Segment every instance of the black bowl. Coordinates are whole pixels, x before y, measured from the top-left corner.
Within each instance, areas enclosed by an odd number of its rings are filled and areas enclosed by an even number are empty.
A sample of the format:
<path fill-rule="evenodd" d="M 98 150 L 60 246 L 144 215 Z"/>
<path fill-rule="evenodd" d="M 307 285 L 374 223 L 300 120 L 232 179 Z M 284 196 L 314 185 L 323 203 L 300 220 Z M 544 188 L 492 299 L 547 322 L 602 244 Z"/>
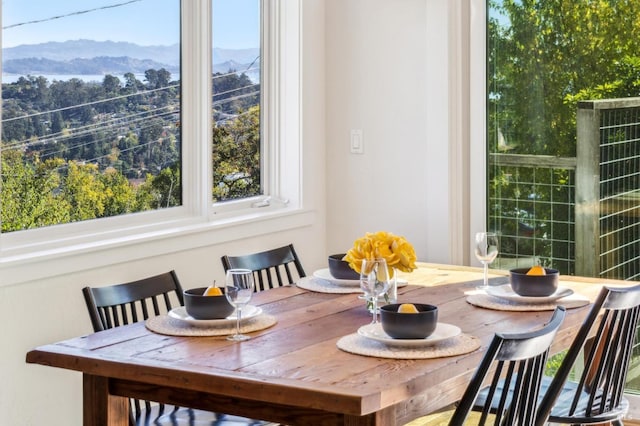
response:
<path fill-rule="evenodd" d="M 359 274 L 350 267 L 348 262 L 342 260 L 346 254 L 342 253 L 343 254 L 336 254 L 328 256 L 328 262 L 330 274 L 336 279 L 353 280 L 359 280 L 360 278 Z"/>
<path fill-rule="evenodd" d="M 400 313 L 398 310 L 400 303 L 390 304 L 380 307 L 381 322 L 383 330 L 391 337 L 397 339 L 422 339 L 431 335 L 436 329 L 438 317 L 438 310 L 437 306 L 426 304 L 416 303 L 412 304 L 417 308 L 418 313 Z"/>
<path fill-rule="evenodd" d="M 510 280 L 513 291 L 520 296 L 533 297 L 546 297 L 551 295 L 556 292 L 559 280 L 559 271 L 555 269 L 545 268 L 546 275 L 526 275 L 530 268 L 517 268 L 510 270 Z"/>
<path fill-rule="evenodd" d="M 224 319 L 233 313 L 235 309 L 229 302 L 224 294 L 225 289 L 221 287 L 222 295 L 206 296 L 202 296 L 207 287 L 202 287 L 183 291 L 184 297 L 185 309 L 190 316 L 196 319 L 204 320 L 219 319 Z"/>

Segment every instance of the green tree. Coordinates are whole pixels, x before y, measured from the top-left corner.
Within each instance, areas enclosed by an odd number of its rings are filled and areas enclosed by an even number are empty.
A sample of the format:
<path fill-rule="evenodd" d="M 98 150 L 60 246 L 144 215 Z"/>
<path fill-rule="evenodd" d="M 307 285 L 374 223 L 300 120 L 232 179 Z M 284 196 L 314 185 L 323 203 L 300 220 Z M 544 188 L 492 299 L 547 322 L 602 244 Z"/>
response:
<path fill-rule="evenodd" d="M 105 193 L 103 217 L 109 217 L 132 212 L 135 205 L 135 193 L 134 189 L 124 175 L 112 168 L 110 168 L 100 175 L 100 181 L 104 188 Z"/>
<path fill-rule="evenodd" d="M 142 211 L 151 210 L 156 208 L 158 204 L 158 196 L 155 192 L 153 185 L 154 176 L 147 173 L 145 176 L 145 181 L 136 188 L 135 195 L 135 211 Z"/>
<path fill-rule="evenodd" d="M 129 72 L 124 74 L 125 84 L 125 88 L 128 93 L 135 93 L 139 91 L 144 90 L 144 84 L 136 78 L 135 74 Z"/>
<path fill-rule="evenodd" d="M 54 111 L 56 112 L 52 113 L 52 117 L 51 132 L 55 134 L 62 132 L 63 129 L 65 125 L 61 114 L 60 111 Z"/>
<path fill-rule="evenodd" d="M 170 167 L 162 169 L 158 175 L 154 177 L 151 183 L 152 190 L 157 204 L 157 208 L 164 208 L 178 206 L 182 204 L 181 195 L 181 177 L 179 165 L 175 164 Z"/>
<path fill-rule="evenodd" d="M 489 24 L 489 134 L 492 151 L 500 151 L 499 135 L 505 138 L 507 145 L 516 148 L 511 152 L 568 156 L 574 156 L 576 147 L 575 116 L 575 96 L 584 91 L 594 95 L 596 88 L 618 81 L 621 62 L 631 63 L 640 56 L 640 3 L 636 0 L 495 0 L 490 3 L 494 13 Z M 638 90 L 628 96 L 639 96 Z"/>
<path fill-rule="evenodd" d="M 260 167 L 260 106 L 254 106 L 245 112 L 241 112 L 234 121 L 224 126 L 216 125 L 213 130 L 213 200 L 224 200 L 241 198 L 261 194 Z"/>
<path fill-rule="evenodd" d="M 42 162 L 37 158 L 32 162 L 26 162 L 23 153 L 17 150 L 2 150 L 2 190 L 0 194 L 0 200 L 3 232 L 34 228 L 69 222 L 70 216 L 70 206 L 63 200 L 59 200 L 54 194 L 60 183 L 58 168 L 64 163 L 59 159 L 49 160 Z"/>
<path fill-rule="evenodd" d="M 101 104 L 100 111 L 106 113 L 114 113 L 120 111 L 125 103 L 124 99 L 119 97 L 121 93 L 122 85 L 120 79 L 112 75 L 108 74 L 103 77 L 102 88 L 103 92 L 100 97 L 106 99 L 112 99 Z"/>
<path fill-rule="evenodd" d="M 61 198 L 67 202 L 70 207 L 70 217 L 71 221 L 79 221 L 98 218 L 104 216 L 106 196 L 104 183 L 100 178 L 98 167 L 93 164 L 82 164 L 72 161 L 67 164 L 67 171 L 66 175 L 63 179 L 62 185 L 63 189 Z"/>

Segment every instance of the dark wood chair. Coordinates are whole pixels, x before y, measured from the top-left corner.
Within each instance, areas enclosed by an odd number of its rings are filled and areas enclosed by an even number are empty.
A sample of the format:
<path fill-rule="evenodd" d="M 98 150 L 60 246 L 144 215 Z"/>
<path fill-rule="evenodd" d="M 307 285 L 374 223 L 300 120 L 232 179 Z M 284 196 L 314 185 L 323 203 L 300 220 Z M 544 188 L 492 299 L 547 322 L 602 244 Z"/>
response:
<path fill-rule="evenodd" d="M 256 291 L 259 291 L 295 283 L 298 279 L 306 276 L 305 272 L 301 263 L 292 244 L 289 245 L 261 252 L 251 254 L 236 256 L 223 255 L 221 259 L 225 272 L 229 269 L 236 268 L 248 269 L 254 272 L 255 285 Z"/>
<path fill-rule="evenodd" d="M 484 426 L 488 422 L 497 425 L 533 425 L 537 415 L 537 405 L 538 397 L 549 349 L 558 329 L 565 317 L 565 307 L 557 307 L 548 324 L 536 331 L 521 333 L 496 333 L 463 396 L 457 406 L 449 423 L 450 426 L 463 426 L 471 411 L 480 411 L 476 424 Z M 490 386 L 480 390 L 491 374 Z"/>
<path fill-rule="evenodd" d="M 539 408 L 540 416 L 535 424 L 540 426 L 544 424 L 543 417 L 548 417 L 548 422 L 563 424 L 590 424 L 609 423 L 620 426 L 624 425 L 622 419 L 628 409 L 628 402 L 623 396 L 629 365 L 640 316 L 640 285 L 632 287 L 622 288 L 603 287 L 555 375 L 543 384 L 543 397 Z M 576 382 L 569 380 L 569 375 L 584 348 L 585 352 L 583 372 Z"/>
<path fill-rule="evenodd" d="M 86 287 L 82 290 L 94 330 L 96 332 L 148 319 L 148 318 L 169 312 L 172 308 L 183 305 L 183 291 L 175 272 L 171 271 L 162 274 L 127 283 L 102 287 Z M 210 412 L 188 408 L 183 408 L 156 403 L 131 399 L 130 425 L 181 425 L 185 424 L 230 425 L 267 425 L 271 423 L 223 414 Z"/>

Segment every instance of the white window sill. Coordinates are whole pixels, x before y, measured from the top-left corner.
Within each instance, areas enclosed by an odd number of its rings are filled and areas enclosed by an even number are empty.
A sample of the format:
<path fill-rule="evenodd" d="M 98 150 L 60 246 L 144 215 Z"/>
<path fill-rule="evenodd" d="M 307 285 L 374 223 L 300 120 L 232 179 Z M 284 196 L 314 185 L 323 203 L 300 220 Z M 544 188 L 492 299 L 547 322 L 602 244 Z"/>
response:
<path fill-rule="evenodd" d="M 270 211 L 249 212 L 241 216 L 216 217 L 211 221 L 193 221 L 159 230 L 82 243 L 11 255 L 4 254 L 0 259 L 0 287 L 22 283 L 53 276 L 62 275 L 157 256 L 165 255 L 181 251 L 293 229 L 313 224 L 316 215 L 313 211 L 289 208 Z"/>

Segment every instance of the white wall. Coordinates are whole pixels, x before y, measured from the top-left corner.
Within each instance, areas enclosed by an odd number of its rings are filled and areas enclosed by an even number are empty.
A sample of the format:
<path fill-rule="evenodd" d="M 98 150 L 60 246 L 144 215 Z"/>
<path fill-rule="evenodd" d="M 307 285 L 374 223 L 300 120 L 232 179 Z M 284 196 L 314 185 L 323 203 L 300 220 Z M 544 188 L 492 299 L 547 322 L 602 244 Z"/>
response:
<path fill-rule="evenodd" d="M 405 236 L 415 247 L 420 260 L 446 262 L 450 260 L 448 110 L 447 0 L 304 0 L 303 150 L 304 207 L 315 216 L 314 224 L 289 231 L 177 252 L 172 254 L 10 286 L 0 286 L 0 337 L 5 345 L 0 351 L 0 425 L 81 425 L 81 377 L 78 373 L 25 364 L 25 353 L 33 347 L 89 333 L 91 329 L 81 293 L 82 286 L 123 282 L 174 268 L 186 289 L 222 276 L 220 255 L 251 252 L 293 242 L 308 272 L 325 266 L 327 254 L 346 251 L 355 239 L 367 231 L 386 230 Z M 349 129 L 362 129 L 364 138 L 364 155 L 349 154 Z"/>
<path fill-rule="evenodd" d="M 386 230 L 406 237 L 414 246 L 420 260 L 445 262 L 449 260 L 448 157 L 447 0 L 326 0 L 327 152 L 327 235 L 329 252 L 342 253 L 350 247 L 354 239 L 369 231 Z M 364 154 L 351 154 L 349 150 L 350 129 L 363 130 Z"/>

